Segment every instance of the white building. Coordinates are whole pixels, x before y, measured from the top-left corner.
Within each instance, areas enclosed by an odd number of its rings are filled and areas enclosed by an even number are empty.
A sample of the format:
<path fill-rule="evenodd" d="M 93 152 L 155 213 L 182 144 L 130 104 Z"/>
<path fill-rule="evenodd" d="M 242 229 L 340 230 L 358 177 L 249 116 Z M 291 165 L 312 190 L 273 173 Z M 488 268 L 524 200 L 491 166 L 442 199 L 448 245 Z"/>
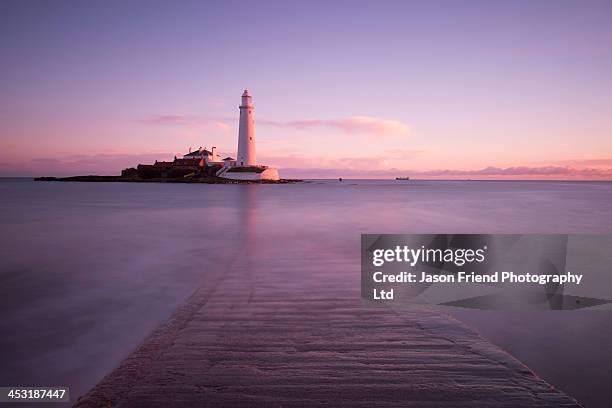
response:
<path fill-rule="evenodd" d="M 183 159 L 196 159 L 205 161 L 206 165 L 210 166 L 216 164 L 223 165 L 224 161 L 220 157 L 216 151 L 216 147 L 212 147 L 210 151 L 205 148 L 200 147 L 198 150 L 183 155 Z"/>
<path fill-rule="evenodd" d="M 258 165 L 256 159 L 255 137 L 254 114 L 253 115 L 254 107 L 251 96 L 248 90 L 244 90 L 242 97 L 242 102 L 239 107 L 240 111 L 239 132 L 237 156 L 236 160 L 223 160 L 224 166 L 215 174 L 219 177 L 237 180 L 279 180 L 280 178 L 277 169 L 262 165 Z"/>

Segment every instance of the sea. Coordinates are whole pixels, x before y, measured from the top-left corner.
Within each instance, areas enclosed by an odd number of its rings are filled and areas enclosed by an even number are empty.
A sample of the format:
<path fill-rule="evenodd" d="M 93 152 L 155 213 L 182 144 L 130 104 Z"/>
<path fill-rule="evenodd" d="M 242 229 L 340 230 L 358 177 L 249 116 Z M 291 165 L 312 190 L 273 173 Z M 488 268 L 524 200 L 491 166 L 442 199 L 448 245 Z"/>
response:
<path fill-rule="evenodd" d="M 27 178 L 0 178 L 0 386 L 69 386 L 73 403 L 119 364 L 197 288 L 209 284 L 237 258 L 258 259 L 258 248 L 274 247 L 276 257 L 265 262 L 281 262 L 296 272 L 312 270 L 312 264 L 335 270 L 328 265 L 339 265 L 347 274 L 346 285 L 360 285 L 360 235 L 366 233 L 531 233 L 612 234 L 612 182 L 357 180 L 308 180 L 297 184 L 229 185 L 134 183 L 38 182 Z M 451 314 L 531 368 L 537 375 L 590 407 L 609 407 L 612 400 L 612 312 L 589 310 L 563 311 L 499 311 L 452 308 Z M 293 261 L 296 253 L 308 254 L 308 267 L 300 260 Z"/>

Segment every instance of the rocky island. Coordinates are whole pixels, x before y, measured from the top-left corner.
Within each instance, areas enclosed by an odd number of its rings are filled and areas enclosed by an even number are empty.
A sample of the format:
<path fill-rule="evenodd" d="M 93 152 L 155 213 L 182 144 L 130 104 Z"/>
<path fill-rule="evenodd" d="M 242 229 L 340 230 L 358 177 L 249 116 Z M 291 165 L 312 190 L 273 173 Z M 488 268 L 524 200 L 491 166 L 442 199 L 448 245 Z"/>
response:
<path fill-rule="evenodd" d="M 154 182 L 177 183 L 191 183 L 214 184 L 284 184 L 301 182 L 304 180 L 294 179 L 264 180 L 257 181 L 251 180 L 237 180 L 225 179 L 217 177 L 205 177 L 171 178 L 153 178 L 149 179 L 129 178 L 118 176 L 82 175 L 84 176 L 56 177 L 50 177 L 48 176 L 35 178 L 36 181 L 61 181 L 84 182 Z"/>
<path fill-rule="evenodd" d="M 259 175 L 267 170 L 267 166 L 232 166 L 224 163 L 234 159 L 228 157 L 220 162 L 215 161 L 216 157 L 215 148 L 211 150 L 201 149 L 187 154 L 181 159 L 175 157 L 173 161 L 157 161 L 153 164 L 139 164 L 135 167 L 123 169 L 120 175 L 86 175 L 66 177 L 39 177 L 34 179 L 39 181 L 108 182 L 149 182 L 182 183 L 227 184 L 250 184 L 254 183 L 277 184 L 293 183 L 303 181 L 296 179 L 271 179 L 252 177 L 240 178 L 243 174 L 252 175 Z M 227 177 L 220 177 L 216 174 L 223 171 Z"/>

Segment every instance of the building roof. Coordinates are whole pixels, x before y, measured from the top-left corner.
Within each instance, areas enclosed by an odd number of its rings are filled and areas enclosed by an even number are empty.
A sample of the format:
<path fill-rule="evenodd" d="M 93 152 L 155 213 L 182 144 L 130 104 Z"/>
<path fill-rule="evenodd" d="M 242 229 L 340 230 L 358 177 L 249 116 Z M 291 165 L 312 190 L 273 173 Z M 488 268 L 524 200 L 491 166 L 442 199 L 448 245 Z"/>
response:
<path fill-rule="evenodd" d="M 208 156 L 213 154 L 209 151 L 205 149 L 200 150 L 202 151 L 198 150 L 194 151 L 195 152 L 188 153 L 184 155 L 184 158 L 192 158 L 199 157 L 203 155 Z"/>
<path fill-rule="evenodd" d="M 173 163 L 173 162 L 160 161 L 156 161 L 154 165 L 155 167 L 159 167 L 166 168 L 172 167 Z"/>

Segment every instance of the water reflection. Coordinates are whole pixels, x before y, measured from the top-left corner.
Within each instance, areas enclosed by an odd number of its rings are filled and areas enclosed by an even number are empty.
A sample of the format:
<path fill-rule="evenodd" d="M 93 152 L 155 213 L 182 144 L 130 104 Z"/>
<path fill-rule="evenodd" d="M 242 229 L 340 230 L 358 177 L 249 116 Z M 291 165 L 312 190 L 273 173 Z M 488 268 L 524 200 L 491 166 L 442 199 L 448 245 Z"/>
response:
<path fill-rule="evenodd" d="M 328 285 L 337 285 L 359 296 L 359 249 L 361 233 L 610 233 L 612 208 L 612 185 L 604 183 L 474 183 L 366 181 L 324 182 L 290 185 L 209 185 L 93 183 L 34 183 L 29 181 L 0 183 L 0 224 L 4 233 L 0 236 L 0 326 L 0 384 L 41 385 L 51 381 L 72 386 L 75 397 L 86 391 L 123 359 L 198 286 L 214 283 L 220 274 L 228 271 L 253 273 L 250 279 L 266 279 L 267 287 L 287 290 L 318 282 L 325 276 Z M 609 314 L 595 322 L 576 314 L 568 321 L 556 320 L 550 324 L 540 324 L 538 316 L 521 314 L 511 320 L 511 331 L 479 316 L 469 320 L 475 327 L 494 328 L 486 334 L 501 344 L 521 344 L 515 352 L 527 365 L 544 343 L 553 344 L 564 356 L 563 367 L 557 367 L 553 358 L 541 363 L 548 380 L 575 395 L 590 394 L 602 378 L 594 378 L 596 361 L 609 361 L 609 335 L 612 331 Z M 577 389 L 567 389 L 568 366 L 575 369 L 571 384 L 578 384 Z M 566 327 L 575 327 L 579 334 L 566 342 Z M 612 399 L 612 389 L 601 386 L 598 394 Z M 591 389 L 581 388 L 582 380 L 590 379 Z M 270 272 L 263 277 L 256 273 L 264 268 Z"/>

